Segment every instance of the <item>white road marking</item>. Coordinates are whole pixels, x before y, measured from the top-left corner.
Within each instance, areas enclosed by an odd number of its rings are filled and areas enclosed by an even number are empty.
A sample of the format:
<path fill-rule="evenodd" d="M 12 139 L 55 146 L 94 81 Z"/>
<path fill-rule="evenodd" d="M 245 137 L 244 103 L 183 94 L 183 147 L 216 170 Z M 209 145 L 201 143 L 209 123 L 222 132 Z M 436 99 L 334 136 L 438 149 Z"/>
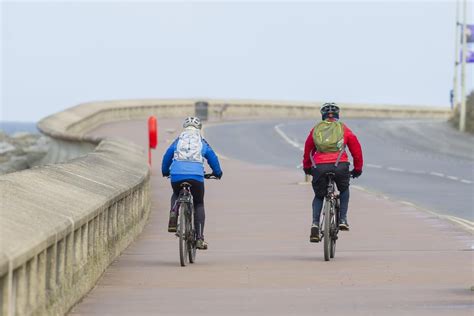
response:
<path fill-rule="evenodd" d="M 302 145 L 288 137 L 281 129 L 280 127 L 284 125 L 283 124 L 279 124 L 274 126 L 275 131 L 288 143 L 292 146 L 299 149 L 299 150 L 303 151 L 304 149 Z"/>
<path fill-rule="evenodd" d="M 434 172 L 430 172 L 429 174 L 435 176 L 442 177 L 446 176 L 442 173 Z"/>
<path fill-rule="evenodd" d="M 367 163 L 366 165 L 367 167 L 380 169 L 383 168 L 381 165 L 371 164 Z"/>
<path fill-rule="evenodd" d="M 459 180 L 459 178 L 454 176 L 447 176 L 448 179 L 455 180 L 455 181 Z"/>
<path fill-rule="evenodd" d="M 474 232 L 474 222 L 468 220 L 453 216 L 445 215 L 439 215 L 439 217 L 444 218 L 451 221 L 456 223 L 461 226 L 472 232 Z"/>
<path fill-rule="evenodd" d="M 401 168 L 391 167 L 387 167 L 388 170 L 392 171 L 401 172 L 405 172 L 406 170 Z"/>
<path fill-rule="evenodd" d="M 473 182 L 469 180 L 463 179 L 461 179 L 460 182 L 468 184 L 472 184 Z"/>
<path fill-rule="evenodd" d="M 414 206 L 413 207 L 416 205 L 412 203 L 407 201 L 400 201 L 400 203 L 410 206 Z"/>
<path fill-rule="evenodd" d="M 408 171 L 408 172 L 416 174 L 425 174 L 428 172 L 421 170 L 414 170 L 412 171 Z"/>

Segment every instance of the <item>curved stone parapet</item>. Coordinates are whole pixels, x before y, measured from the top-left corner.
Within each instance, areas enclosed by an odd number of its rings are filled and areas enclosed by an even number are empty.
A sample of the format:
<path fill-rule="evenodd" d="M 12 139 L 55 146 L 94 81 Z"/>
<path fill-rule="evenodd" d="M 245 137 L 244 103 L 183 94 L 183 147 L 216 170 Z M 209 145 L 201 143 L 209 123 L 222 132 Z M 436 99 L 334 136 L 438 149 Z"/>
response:
<path fill-rule="evenodd" d="M 87 132 L 105 122 L 133 119 L 142 119 L 152 115 L 159 117 L 182 117 L 195 114 L 194 104 L 199 99 L 165 100 L 142 99 L 144 100 L 131 100 L 92 102 L 81 104 L 41 120 L 38 125 L 39 130 L 52 138 L 51 146 L 48 154 L 43 159 L 40 164 L 58 163 L 87 154 L 100 142 L 101 138 L 88 136 Z M 216 100 L 209 100 L 209 119 L 268 118 L 284 117 L 299 118 L 318 117 L 321 102 L 291 102 L 240 100 Z M 359 117 L 374 118 L 429 118 L 446 119 L 452 114 L 449 108 L 414 106 L 375 105 L 340 103 L 341 109 L 345 118 Z"/>
<path fill-rule="evenodd" d="M 97 143 L 102 139 L 88 136 L 87 132 L 101 124 L 114 121 L 130 119 L 140 119 L 152 115 L 160 117 L 182 117 L 188 115 L 194 115 L 194 103 L 199 100 L 128 100 L 84 103 L 48 117 L 39 122 L 38 127 L 43 133 L 57 139 Z M 210 118 L 247 118 L 252 117 L 256 118 L 275 117 L 298 117 L 305 118 L 309 115 L 318 117 L 319 113 L 319 108 L 322 103 L 311 102 L 288 102 L 241 100 L 208 100 Z M 345 117 L 374 117 L 397 118 L 438 118 L 445 119 L 449 117 L 451 112 L 450 108 L 415 106 L 374 105 L 340 103 L 340 107 Z"/>
<path fill-rule="evenodd" d="M 83 157 L 64 164 L 57 164 L 0 176 L 1 208 L 0 232 L 2 241 L 0 251 L 0 283 L 2 315 L 44 315 L 63 314 L 91 288 L 107 266 L 133 239 L 141 230 L 147 219 L 150 209 L 149 186 L 149 172 L 142 149 L 132 144 L 115 140 L 101 142 L 95 151 Z"/>
<path fill-rule="evenodd" d="M 150 175 L 143 149 L 125 141 L 91 136 L 87 133 L 102 124 L 114 121 L 145 118 L 151 115 L 159 117 L 182 117 L 194 114 L 194 100 L 127 100 L 123 101 L 94 102 L 82 104 L 40 120 L 38 128 L 54 142 L 43 163 L 64 162 L 0 176 L 0 315 L 51 315 L 64 314 L 86 293 L 91 289 L 106 267 L 133 239 L 141 231 L 150 211 Z M 210 100 L 209 105 L 210 119 L 219 119 L 277 117 L 318 117 L 320 103 L 301 103 L 237 100 Z M 374 106 L 342 104 L 345 117 L 447 118 L 450 113 L 449 109 L 421 107 Z"/>
<path fill-rule="evenodd" d="M 151 115 L 155 115 L 159 117 L 170 117 L 190 115 L 194 113 L 194 101 L 188 100 L 126 100 L 124 101 L 115 101 L 93 102 L 81 104 L 52 115 L 41 120 L 38 124 L 38 129 L 43 133 L 51 138 L 51 144 L 48 153 L 39 164 L 42 165 L 65 162 L 71 159 L 85 155 L 93 150 L 102 138 L 88 135 L 87 132 L 102 124 L 115 121 L 137 119 L 145 118 Z"/>

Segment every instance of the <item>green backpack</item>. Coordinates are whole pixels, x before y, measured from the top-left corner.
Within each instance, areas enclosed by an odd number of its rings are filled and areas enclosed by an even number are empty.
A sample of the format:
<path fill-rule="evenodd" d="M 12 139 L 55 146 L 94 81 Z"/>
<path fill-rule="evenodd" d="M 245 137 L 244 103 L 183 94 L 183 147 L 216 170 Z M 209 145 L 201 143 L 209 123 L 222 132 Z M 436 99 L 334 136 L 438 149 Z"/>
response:
<path fill-rule="evenodd" d="M 313 134 L 313 140 L 315 144 L 317 152 L 336 152 L 340 151 L 343 147 L 344 143 L 344 130 L 342 122 L 338 121 L 334 121 L 324 120 L 319 123 L 314 127 Z"/>

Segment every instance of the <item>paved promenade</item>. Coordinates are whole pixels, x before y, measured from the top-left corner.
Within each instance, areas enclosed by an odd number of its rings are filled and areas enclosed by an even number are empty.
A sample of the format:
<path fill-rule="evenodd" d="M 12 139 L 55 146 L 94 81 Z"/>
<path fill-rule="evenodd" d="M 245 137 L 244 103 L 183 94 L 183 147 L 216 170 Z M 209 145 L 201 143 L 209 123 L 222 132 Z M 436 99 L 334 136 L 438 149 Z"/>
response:
<path fill-rule="evenodd" d="M 312 192 L 310 185 L 297 185 L 303 178 L 302 174 L 290 169 L 260 166 L 232 160 L 220 160 L 225 174 L 222 181 L 206 181 L 206 236 L 210 250 L 198 252 L 197 263 L 183 268 L 179 266 L 178 243 L 175 236 L 167 232 L 170 186 L 168 180 L 161 177 L 160 167 L 162 152 L 174 136 L 170 129 L 179 129 L 179 121 L 160 121 L 160 149 L 154 152 L 153 179 L 153 208 L 149 222 L 142 234 L 109 268 L 94 289 L 71 311 L 70 315 L 312 315 L 326 313 L 335 315 L 474 315 L 474 295 L 470 288 L 474 283 L 473 266 L 472 235 L 451 224 L 410 206 L 352 188 L 349 214 L 350 232 L 341 232 L 335 260 L 324 262 L 322 244 L 309 244 L 310 208 Z M 100 128 L 95 133 L 127 138 L 146 145 L 146 130 L 144 122 L 112 123 Z"/>

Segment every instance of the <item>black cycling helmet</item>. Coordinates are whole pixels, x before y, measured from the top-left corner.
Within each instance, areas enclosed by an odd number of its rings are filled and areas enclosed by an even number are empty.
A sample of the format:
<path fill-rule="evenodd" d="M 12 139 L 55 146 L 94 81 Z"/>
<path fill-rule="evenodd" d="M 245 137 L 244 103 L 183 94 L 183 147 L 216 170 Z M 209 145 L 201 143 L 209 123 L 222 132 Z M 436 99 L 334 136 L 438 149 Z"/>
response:
<path fill-rule="evenodd" d="M 320 113 L 324 116 L 330 113 L 338 115 L 340 110 L 339 107 L 333 102 L 328 102 L 330 103 L 325 103 L 321 106 L 320 111 Z"/>

